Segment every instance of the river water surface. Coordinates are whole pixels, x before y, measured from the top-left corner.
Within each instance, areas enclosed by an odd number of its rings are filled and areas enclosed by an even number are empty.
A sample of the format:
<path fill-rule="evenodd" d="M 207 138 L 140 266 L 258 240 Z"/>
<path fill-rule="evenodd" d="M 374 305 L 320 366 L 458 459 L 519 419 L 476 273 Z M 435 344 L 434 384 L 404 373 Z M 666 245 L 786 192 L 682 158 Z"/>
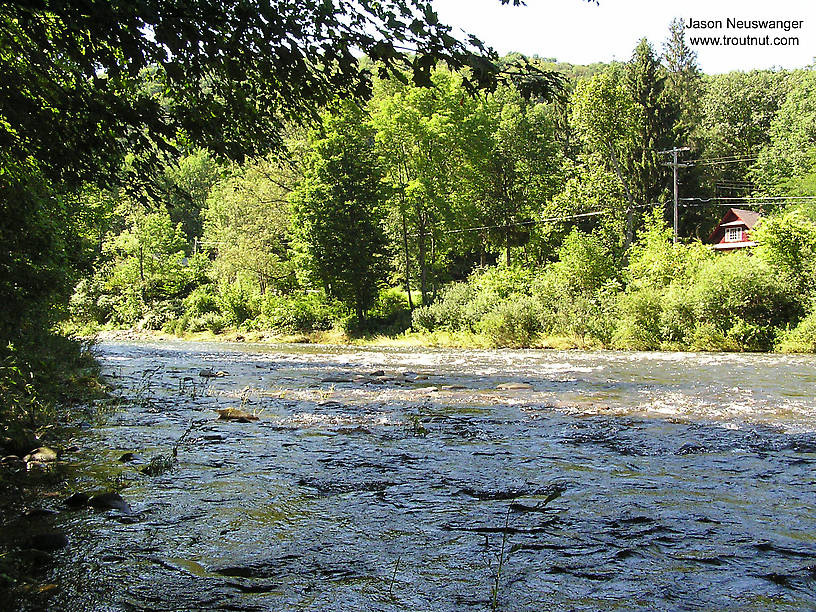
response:
<path fill-rule="evenodd" d="M 120 406 L 76 439 L 81 450 L 71 457 L 79 491 L 119 490 L 134 512 L 61 511 L 52 521 L 69 535 L 70 547 L 59 552 L 53 579 L 61 587 L 50 602 L 59 610 L 763 610 L 813 610 L 816 606 L 816 359 L 811 356 L 592 352 L 482 351 L 188 343 L 105 343 L 98 345 L 98 356 L 121 396 Z M 248 422 L 219 421 L 216 409 L 239 408 L 259 419 Z M 178 461 L 144 475 L 151 459 L 170 457 L 175 446 Z M 118 461 L 125 451 L 137 454 L 135 462 Z"/>

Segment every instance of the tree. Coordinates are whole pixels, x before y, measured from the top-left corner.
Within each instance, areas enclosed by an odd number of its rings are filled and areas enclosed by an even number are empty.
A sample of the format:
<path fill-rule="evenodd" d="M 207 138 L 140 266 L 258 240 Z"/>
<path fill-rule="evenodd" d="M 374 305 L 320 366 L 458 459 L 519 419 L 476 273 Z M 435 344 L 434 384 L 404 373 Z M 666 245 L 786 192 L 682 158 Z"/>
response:
<path fill-rule="evenodd" d="M 200 149 L 182 157 L 175 163 L 168 166 L 159 180 L 159 196 L 170 215 L 171 220 L 175 223 L 181 223 L 189 246 L 192 250 L 196 240 L 202 237 L 204 219 L 203 214 L 210 191 L 222 176 L 222 170 L 209 153 Z"/>
<path fill-rule="evenodd" d="M 200 243 L 202 249 L 215 255 L 213 266 L 213 277 L 223 285 L 240 281 L 250 284 L 255 291 L 265 293 L 268 289 L 285 287 L 292 284 L 292 267 L 289 258 L 288 230 L 290 223 L 290 213 L 287 197 L 296 183 L 291 165 L 268 157 L 249 162 L 241 166 L 233 166 L 228 174 L 212 188 L 206 203 L 203 239 Z"/>
<path fill-rule="evenodd" d="M 798 71 L 791 75 L 789 82 L 789 90 L 772 121 L 769 129 L 770 141 L 761 151 L 757 162 L 751 173 L 757 185 L 764 191 L 775 195 L 808 196 L 816 196 L 816 67 L 806 70 Z"/>
<path fill-rule="evenodd" d="M 620 69 L 613 66 L 585 81 L 579 81 L 574 94 L 571 120 L 584 145 L 588 164 L 598 161 L 617 176 L 627 200 L 625 242 L 627 246 L 632 242 L 634 231 L 634 213 L 637 206 L 632 178 L 625 171 L 625 161 L 635 157 L 637 112 L 635 105 L 626 91 Z"/>
<path fill-rule="evenodd" d="M 377 61 L 378 71 L 405 79 L 404 69 L 417 85 L 429 85 L 431 68 L 441 59 L 454 69 L 467 68 L 466 88 L 494 88 L 502 79 L 493 53 L 472 35 L 463 42 L 451 35 L 452 28 L 440 23 L 429 2 L 418 0 L 348 3 L 341 0 L 301 3 L 272 0 L 230 0 L 110 2 L 106 0 L 14 0 L 0 4 L 0 218 L 0 236 L 8 245 L 15 235 L 40 235 L 38 246 L 21 243 L 19 254 L 0 256 L 0 271 L 14 273 L 15 281 L 0 284 L 0 303 L 22 302 L 15 312 L 49 309 L 48 302 L 68 294 L 52 290 L 70 283 L 35 279 L 55 275 L 67 279 L 66 261 L 47 254 L 77 240 L 67 224 L 40 223 L 44 219 L 56 219 L 65 212 L 63 195 L 86 183 L 132 185 L 147 171 L 162 169 L 167 154 L 175 155 L 179 148 L 203 147 L 219 158 L 237 159 L 282 149 L 285 126 L 309 121 L 335 96 L 363 98 L 370 92 L 370 71 L 361 69 L 358 51 Z M 550 72 L 533 84 L 550 90 L 558 79 Z M 120 172 L 125 156 L 133 154 L 132 174 L 123 178 Z M 17 292 L 15 282 L 32 290 Z M 17 320 L 9 322 L 9 329 L 19 328 Z"/>
<path fill-rule="evenodd" d="M 494 54 L 472 35 L 463 43 L 451 35 L 452 27 L 440 23 L 430 4 L 421 0 L 392 0 L 351 5 L 337 0 L 294 4 L 275 0 L 203 0 L 193 3 L 152 0 L 137 2 L 42 0 L 5 2 L 0 9 L 0 93 L 0 145 L 9 159 L 36 158 L 48 178 L 72 179 L 109 178 L 116 170 L 124 152 L 173 149 L 180 135 L 197 145 L 234 160 L 281 147 L 284 125 L 315 116 L 318 108 L 338 95 L 366 97 L 370 90 L 370 76 L 360 69 L 355 48 L 379 63 L 382 73 L 399 74 L 408 67 L 415 84 L 429 85 L 431 68 L 441 59 L 455 69 L 469 67 L 468 86 L 493 88 L 499 80 Z M 148 72 L 156 87 L 139 87 Z"/>
<path fill-rule="evenodd" d="M 800 296 L 813 295 L 816 281 L 816 223 L 806 218 L 796 210 L 790 210 L 781 214 L 764 217 L 752 233 L 752 239 L 757 241 L 756 256 L 771 265 L 780 276 L 790 282 Z"/>
<path fill-rule="evenodd" d="M 479 202 L 478 216 L 474 220 L 480 224 L 491 228 L 487 233 L 504 252 L 507 265 L 511 264 L 511 246 L 519 246 L 526 243 L 547 202 L 555 193 L 561 178 L 562 154 L 553 134 L 555 130 L 545 105 L 526 101 L 515 88 L 502 87 L 486 97 L 480 109 L 483 119 L 481 138 L 473 159 L 476 196 Z"/>
<path fill-rule="evenodd" d="M 430 302 L 431 286 L 436 284 L 435 268 L 443 248 L 440 227 L 456 216 L 452 209 L 452 196 L 465 154 L 463 140 L 474 122 L 477 101 L 467 95 L 461 76 L 439 66 L 431 75 L 433 88 L 421 88 L 397 83 L 379 81 L 370 106 L 373 126 L 376 130 L 376 142 L 390 190 L 389 202 L 396 231 L 392 231 L 402 244 L 406 283 L 410 286 L 412 257 L 419 266 L 419 285 L 423 303 Z"/>
<path fill-rule="evenodd" d="M 383 174 L 379 164 L 372 130 L 364 123 L 363 112 L 355 103 L 339 102 L 333 113 L 324 113 L 321 131 L 315 134 L 312 154 L 308 160 L 302 182 L 290 195 L 293 208 L 293 232 L 307 268 L 328 294 L 339 299 L 353 309 L 359 322 L 363 323 L 368 309 L 372 306 L 387 272 L 387 245 L 383 225 Z"/>
<path fill-rule="evenodd" d="M 637 115 L 635 126 L 636 133 L 635 154 L 631 160 L 631 172 L 636 198 L 642 205 L 653 205 L 665 191 L 668 181 L 668 171 L 662 164 L 662 160 L 658 152 L 674 144 L 674 127 L 676 112 L 665 92 L 665 78 L 652 48 L 645 38 L 638 43 L 631 60 L 626 67 L 626 87 L 634 103 Z"/>
<path fill-rule="evenodd" d="M 685 25 L 683 19 L 677 18 L 671 21 L 669 28 L 669 36 L 664 45 L 663 61 L 666 68 L 666 89 L 669 96 L 677 106 L 678 112 L 678 124 L 675 131 L 682 137 L 687 137 L 693 130 L 700 117 L 699 107 L 702 90 L 702 75 L 697 60 L 697 54 L 687 45 L 685 37 Z"/>
<path fill-rule="evenodd" d="M 704 81 L 704 91 L 701 101 L 701 121 L 697 137 L 703 146 L 703 163 L 707 164 L 707 180 L 703 185 L 712 195 L 741 196 L 751 191 L 752 184 L 749 172 L 754 160 L 770 140 L 770 128 L 778 109 L 786 98 L 789 87 L 789 74 L 784 72 L 760 71 L 736 72 L 706 77 Z"/>

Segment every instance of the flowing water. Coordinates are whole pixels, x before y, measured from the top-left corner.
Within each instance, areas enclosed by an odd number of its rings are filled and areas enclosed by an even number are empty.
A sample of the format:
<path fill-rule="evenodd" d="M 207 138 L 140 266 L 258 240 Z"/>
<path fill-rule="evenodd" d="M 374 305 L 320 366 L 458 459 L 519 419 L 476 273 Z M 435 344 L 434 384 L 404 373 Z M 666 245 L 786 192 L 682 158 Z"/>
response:
<path fill-rule="evenodd" d="M 806 610 L 816 609 L 816 364 L 813 356 L 591 352 L 483 351 L 186 343 L 101 343 L 97 354 L 123 397 L 120 407 L 77 439 L 81 449 L 69 458 L 80 491 L 119 490 L 134 512 L 62 511 L 50 521 L 69 535 L 70 547 L 59 551 L 51 579 L 61 587 L 50 603 L 57 610 Z M 259 419 L 242 422 L 219 421 L 216 409 L 236 407 Z M 171 457 L 175 447 L 178 461 L 148 475 L 141 472 L 152 458 Z M 118 461 L 125 451 L 138 454 L 135 462 Z"/>

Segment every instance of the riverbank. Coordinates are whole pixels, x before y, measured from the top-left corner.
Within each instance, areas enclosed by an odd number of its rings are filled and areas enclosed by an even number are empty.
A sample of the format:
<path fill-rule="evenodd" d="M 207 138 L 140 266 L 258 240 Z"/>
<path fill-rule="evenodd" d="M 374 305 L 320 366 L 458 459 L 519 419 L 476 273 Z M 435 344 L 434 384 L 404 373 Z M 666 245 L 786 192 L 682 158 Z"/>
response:
<path fill-rule="evenodd" d="M 51 501 L 63 495 L 71 479 L 65 471 L 65 462 L 78 448 L 77 423 L 91 424 L 96 418 L 95 411 L 103 405 L 107 390 L 101 378 L 99 364 L 91 353 L 92 343 L 50 334 L 44 334 L 25 343 L 2 348 L 3 359 L 0 368 L 0 609 L 18 609 L 16 603 L 22 596 L 35 606 L 45 603 L 51 589 L 48 583 L 41 580 L 44 571 L 52 560 L 53 551 L 66 544 L 61 535 L 49 532 L 47 520 L 54 512 L 48 508 Z"/>
<path fill-rule="evenodd" d="M 241 342 L 295 344 L 320 344 L 363 347 L 414 347 L 472 349 L 522 348 L 564 350 L 598 350 L 610 348 L 595 340 L 576 336 L 554 336 L 542 337 L 526 346 L 498 346 L 486 336 L 474 333 L 441 331 L 427 332 L 406 332 L 392 336 L 380 334 L 350 335 L 341 330 L 317 331 L 294 334 L 278 334 L 272 331 L 244 331 L 230 330 L 217 334 L 208 331 L 178 334 L 171 334 L 161 331 L 130 329 L 106 329 L 96 332 L 90 337 L 100 341 L 158 341 L 179 340 L 195 342 Z"/>
<path fill-rule="evenodd" d="M 516 349 L 520 348 L 550 350 L 617 350 L 630 353 L 631 348 L 625 349 L 601 342 L 595 338 L 573 335 L 536 336 L 531 342 L 520 345 L 511 343 L 501 344 L 483 334 L 459 331 L 408 331 L 395 335 L 376 334 L 351 335 L 342 330 L 337 329 L 289 334 L 280 334 L 273 331 L 240 331 L 233 329 L 216 334 L 208 331 L 173 334 L 157 330 L 129 329 L 103 329 L 85 332 L 88 339 L 123 341 L 160 341 L 177 340 L 197 342 L 241 342 L 295 344 L 318 344 L 365 347 L 400 347 L 468 349 Z M 651 349 L 658 352 L 726 352 L 730 353 L 757 352 L 771 354 L 812 354 L 815 347 L 808 343 L 787 342 L 779 345 L 772 351 L 746 351 L 736 344 L 712 344 L 702 342 L 690 347 L 677 343 L 662 343 L 658 349 Z"/>

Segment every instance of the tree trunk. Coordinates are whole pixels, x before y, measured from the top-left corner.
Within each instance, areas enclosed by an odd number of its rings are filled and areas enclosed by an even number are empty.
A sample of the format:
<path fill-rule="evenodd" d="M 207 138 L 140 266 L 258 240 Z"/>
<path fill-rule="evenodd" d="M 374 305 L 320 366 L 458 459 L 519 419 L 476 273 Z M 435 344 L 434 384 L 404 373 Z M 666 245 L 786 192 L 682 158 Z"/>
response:
<path fill-rule="evenodd" d="M 506 265 L 509 267 L 511 263 L 511 258 L 510 235 L 510 228 L 509 223 L 506 219 L 505 224 L 505 236 L 506 258 Z"/>
<path fill-rule="evenodd" d="M 432 230 L 431 235 L 431 260 L 432 266 L 435 270 L 436 259 L 435 238 Z M 437 297 L 437 291 L 436 274 L 433 274 L 432 279 L 432 291 L 433 289 L 432 301 L 436 301 Z"/>
<path fill-rule="evenodd" d="M 140 244 L 139 249 L 139 264 L 140 282 L 141 286 L 140 293 L 143 302 L 145 299 L 145 285 L 144 262 L 144 251 L 142 246 Z"/>
<path fill-rule="evenodd" d="M 611 142 L 607 141 L 607 145 L 611 162 L 614 170 L 622 185 L 629 204 L 626 211 L 626 228 L 624 249 L 628 249 L 633 240 L 634 234 L 634 212 L 636 204 L 627 182 L 623 176 L 620 167 L 614 148 Z"/>
<path fill-rule="evenodd" d="M 405 258 L 405 285 L 408 296 L 409 308 L 412 312 L 414 308 L 412 298 L 410 284 L 410 261 L 408 240 L 406 215 L 404 205 L 404 192 L 403 194 L 402 224 L 403 236 L 403 243 Z"/>
<path fill-rule="evenodd" d="M 427 306 L 428 302 L 427 275 L 426 239 L 425 230 L 425 221 L 421 215 L 418 215 L 419 224 L 418 225 L 419 232 L 418 239 L 420 271 L 420 287 L 422 298 L 422 304 Z"/>

